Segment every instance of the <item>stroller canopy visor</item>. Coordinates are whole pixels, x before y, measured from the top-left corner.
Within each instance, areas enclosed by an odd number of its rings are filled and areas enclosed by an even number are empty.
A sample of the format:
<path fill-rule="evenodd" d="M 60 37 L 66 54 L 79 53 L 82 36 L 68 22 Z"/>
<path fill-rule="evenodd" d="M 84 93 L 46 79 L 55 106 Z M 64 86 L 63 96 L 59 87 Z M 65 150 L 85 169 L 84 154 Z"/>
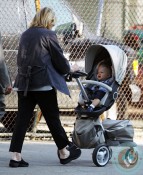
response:
<path fill-rule="evenodd" d="M 88 73 L 92 70 L 94 66 L 92 65 L 97 65 L 100 61 L 110 59 L 110 60 L 112 63 L 113 70 L 113 74 L 115 78 L 115 82 L 116 80 L 120 86 L 124 78 L 126 73 L 127 63 L 127 57 L 124 51 L 117 46 L 115 45 L 93 45 L 89 47 L 86 53 L 85 62 L 85 71 Z"/>

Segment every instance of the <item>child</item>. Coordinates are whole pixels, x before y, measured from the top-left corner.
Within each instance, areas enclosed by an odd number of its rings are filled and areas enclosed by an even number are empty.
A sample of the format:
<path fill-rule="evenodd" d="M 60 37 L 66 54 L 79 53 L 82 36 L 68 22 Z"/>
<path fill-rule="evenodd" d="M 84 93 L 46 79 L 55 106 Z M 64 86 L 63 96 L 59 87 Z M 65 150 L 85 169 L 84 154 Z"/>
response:
<path fill-rule="evenodd" d="M 87 111 L 90 112 L 94 111 L 94 108 L 99 105 L 101 100 L 104 96 L 107 90 L 106 89 L 106 88 L 100 86 L 94 85 L 90 86 L 90 85 L 85 88 L 87 92 L 88 95 L 88 91 L 91 97 L 92 101 L 92 103 L 88 106 Z M 96 76 L 97 80 L 108 85 L 111 85 L 112 79 L 112 69 L 110 65 L 105 61 L 101 61 L 103 62 L 100 62 L 97 68 L 97 75 L 95 71 Z M 81 106 L 82 104 L 81 100 L 82 100 L 80 96 L 79 103 Z"/>

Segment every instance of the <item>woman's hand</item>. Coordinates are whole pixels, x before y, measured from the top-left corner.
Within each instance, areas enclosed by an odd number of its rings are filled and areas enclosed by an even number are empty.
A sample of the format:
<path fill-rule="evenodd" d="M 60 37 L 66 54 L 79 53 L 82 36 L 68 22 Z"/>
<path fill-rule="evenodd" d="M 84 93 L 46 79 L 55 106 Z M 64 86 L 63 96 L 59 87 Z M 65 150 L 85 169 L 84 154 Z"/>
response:
<path fill-rule="evenodd" d="M 12 89 L 11 85 L 5 88 L 5 95 L 7 95 L 11 93 Z"/>
<path fill-rule="evenodd" d="M 79 66 L 75 63 L 76 64 L 71 65 L 71 72 L 74 72 L 79 70 Z"/>

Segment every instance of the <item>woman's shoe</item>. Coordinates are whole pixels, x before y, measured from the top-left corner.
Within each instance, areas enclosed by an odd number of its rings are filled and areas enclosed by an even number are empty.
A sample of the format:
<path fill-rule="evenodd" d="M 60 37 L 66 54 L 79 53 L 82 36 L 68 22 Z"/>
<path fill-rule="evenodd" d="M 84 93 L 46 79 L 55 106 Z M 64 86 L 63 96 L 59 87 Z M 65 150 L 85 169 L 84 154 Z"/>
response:
<path fill-rule="evenodd" d="M 71 145 L 67 148 L 70 153 L 69 157 L 68 157 L 65 159 L 58 158 L 60 159 L 60 163 L 62 164 L 66 164 L 72 161 L 73 160 L 74 160 L 80 157 L 81 153 L 81 150 L 74 145 Z"/>
<path fill-rule="evenodd" d="M 16 167 L 14 168 L 19 167 L 28 167 L 29 165 L 29 163 L 24 161 L 22 158 L 21 161 L 10 160 L 9 165 L 9 167 Z"/>

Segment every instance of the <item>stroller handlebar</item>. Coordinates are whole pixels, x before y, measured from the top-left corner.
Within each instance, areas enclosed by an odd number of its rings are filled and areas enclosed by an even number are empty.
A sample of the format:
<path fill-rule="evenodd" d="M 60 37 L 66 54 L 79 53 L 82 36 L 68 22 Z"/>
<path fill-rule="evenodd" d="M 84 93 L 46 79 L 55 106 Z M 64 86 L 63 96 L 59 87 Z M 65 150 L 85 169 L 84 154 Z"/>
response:
<path fill-rule="evenodd" d="M 73 71 L 75 72 L 71 72 L 71 75 L 73 78 L 77 78 L 87 76 L 87 73 L 82 71 Z"/>
<path fill-rule="evenodd" d="M 112 91 L 112 88 L 106 84 L 101 82 L 90 80 L 84 80 L 80 82 L 83 84 L 90 84 L 104 87 L 105 88 L 110 92 Z"/>
<path fill-rule="evenodd" d="M 65 75 L 65 80 L 69 82 L 72 81 L 72 78 L 79 79 L 77 78 L 87 76 L 87 73 L 82 71 L 76 71 L 72 72 L 69 72 L 69 73 Z"/>

